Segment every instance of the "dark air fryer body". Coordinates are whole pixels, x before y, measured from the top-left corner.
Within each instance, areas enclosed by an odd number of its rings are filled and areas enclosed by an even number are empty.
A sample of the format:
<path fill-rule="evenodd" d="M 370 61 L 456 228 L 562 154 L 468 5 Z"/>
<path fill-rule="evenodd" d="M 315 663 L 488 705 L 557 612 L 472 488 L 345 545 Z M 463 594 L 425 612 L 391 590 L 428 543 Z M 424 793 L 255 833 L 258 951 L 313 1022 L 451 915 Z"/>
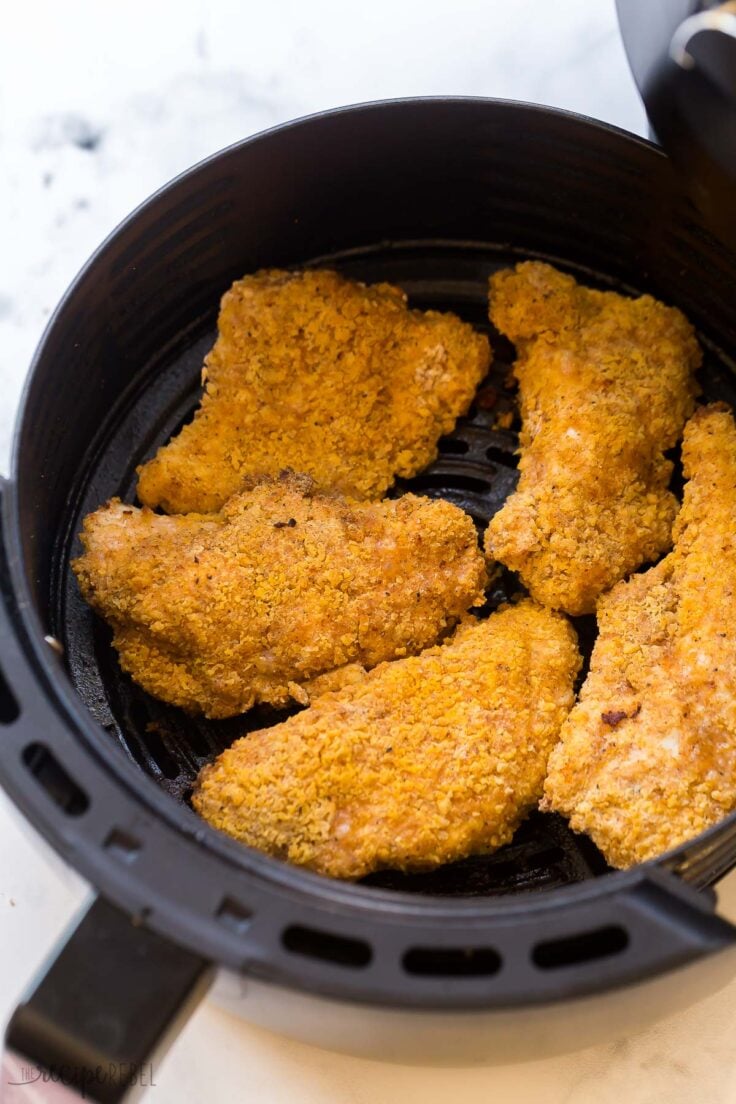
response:
<path fill-rule="evenodd" d="M 722 240 L 736 250 L 736 210 L 733 200 L 736 183 L 736 4 L 731 0 L 616 0 L 621 32 L 633 74 L 657 138 L 668 152 L 694 201 Z"/>
<path fill-rule="evenodd" d="M 275 129 L 210 158 L 150 199 L 105 243 L 78 278 L 52 319 L 36 356 L 18 423 L 12 476 L 3 491 L 1 782 L 28 818 L 101 895 L 48 974 L 11 1022 L 9 1044 L 37 1061 L 143 1060 L 176 1013 L 201 991 L 218 965 L 220 994 L 254 1018 L 328 1046 L 430 1060 L 502 1057 L 582 1045 L 685 1003 L 736 968 L 736 929 L 715 915 L 709 886 L 736 863 L 736 816 L 660 861 L 625 872 L 609 872 L 595 849 L 554 817 L 535 816 L 503 852 L 422 878 L 385 875 L 360 885 L 339 884 L 272 861 L 216 833 L 194 815 L 185 798 L 198 767 L 241 732 L 245 722 L 198 724 L 148 699 L 118 671 L 105 630 L 82 604 L 68 571 L 81 515 L 115 493 L 133 498 L 135 467 L 187 418 L 196 404 L 201 357 L 211 341 L 219 298 L 234 278 L 260 267 L 330 263 L 359 278 L 396 280 L 418 305 L 445 306 L 484 326 L 487 275 L 525 255 L 551 259 L 592 283 L 651 293 L 679 306 L 698 327 L 706 350 L 704 396 L 736 402 L 736 259 L 706 229 L 661 151 L 629 134 L 573 115 L 520 104 L 462 99 L 387 102 L 331 112 Z M 439 460 L 411 486 L 460 502 L 483 524 L 513 487 L 513 433 L 497 431 L 481 404 L 444 445 Z M 498 386 L 513 352 L 496 340 Z M 100 1030 L 99 1005 L 118 1029 Z M 564 1014 L 550 1016 L 549 1002 L 564 1001 Z M 260 712 L 250 726 L 274 720 Z"/>

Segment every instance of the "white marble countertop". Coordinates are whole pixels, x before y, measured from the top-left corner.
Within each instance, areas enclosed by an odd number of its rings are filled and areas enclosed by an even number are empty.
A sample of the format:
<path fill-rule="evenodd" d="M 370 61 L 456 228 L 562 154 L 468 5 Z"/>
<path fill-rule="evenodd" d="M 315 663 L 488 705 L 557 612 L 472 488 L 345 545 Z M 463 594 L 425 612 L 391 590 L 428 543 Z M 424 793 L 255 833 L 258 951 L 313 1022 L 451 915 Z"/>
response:
<path fill-rule="evenodd" d="M 612 0 L 452 0 L 376 0 L 370 5 L 347 4 L 342 0 L 276 0 L 261 6 L 228 0 L 133 0 L 117 7 L 84 0 L 26 0 L 5 14 L 0 42 L 0 383 L 0 470 L 6 470 L 12 421 L 29 358 L 52 308 L 87 255 L 131 208 L 171 176 L 212 151 L 273 123 L 329 106 L 384 97 L 423 94 L 479 94 L 525 99 L 570 108 L 645 133 L 644 116 L 618 40 Z M 427 1070 L 358 1060 L 292 1043 L 246 1025 L 205 1001 L 156 1071 L 151 1098 L 160 1104 L 239 1099 L 267 1104 L 362 1104 L 411 1098 L 434 1104 L 451 1100 L 618 1104 L 690 1104 L 695 1098 L 717 1104 L 736 1101 L 735 983 L 644 1033 L 570 1055 L 521 1065 L 461 1070 Z M 82 881 L 56 861 L 50 865 L 36 854 L 33 833 L 0 796 L 0 1020 L 4 1018 L 86 896 Z M 736 920 L 736 878 L 723 884 L 721 907 Z"/>

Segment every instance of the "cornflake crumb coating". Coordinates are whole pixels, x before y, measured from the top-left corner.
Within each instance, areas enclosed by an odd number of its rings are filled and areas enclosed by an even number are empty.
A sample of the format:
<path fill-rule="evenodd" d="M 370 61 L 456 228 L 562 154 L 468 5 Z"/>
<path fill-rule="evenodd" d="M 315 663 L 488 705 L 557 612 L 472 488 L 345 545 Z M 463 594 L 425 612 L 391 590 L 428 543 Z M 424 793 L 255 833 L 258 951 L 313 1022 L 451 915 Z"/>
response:
<path fill-rule="evenodd" d="M 219 514 L 162 516 L 114 500 L 86 518 L 81 539 L 86 552 L 72 564 L 85 599 L 111 624 L 122 667 L 152 695 L 192 712 L 215 718 L 236 715 L 260 701 L 282 706 L 293 699 L 305 703 L 314 695 L 356 678 L 363 668 L 431 646 L 473 606 L 483 604 L 486 571 L 472 519 L 450 503 L 411 496 L 375 503 L 355 502 L 338 495 L 317 492 L 310 477 L 287 473 L 232 497 Z"/>
<path fill-rule="evenodd" d="M 491 521 L 484 542 L 489 555 L 518 573 L 534 598 L 548 606 L 576 615 L 593 612 L 598 596 L 642 564 L 669 550 L 677 502 L 667 488 L 673 466 L 662 454 L 676 443 L 698 392 L 693 378 L 702 358 L 692 327 L 680 312 L 646 295 L 636 299 L 582 287 L 572 278 L 543 263 L 525 262 L 490 277 L 490 319 L 517 347 L 514 374 L 519 383 L 522 422 L 518 487 Z"/>
<path fill-rule="evenodd" d="M 598 605 L 599 635 L 579 701 L 563 728 L 561 742 L 551 755 L 543 807 L 566 814 L 575 830 L 588 833 L 613 866 L 624 867 L 658 856 L 718 822 L 736 807 L 736 429 L 731 411 L 721 403 L 699 409 L 685 428 L 682 460 L 687 479 L 682 506 L 674 528 L 675 550 L 655 567 L 615 587 Z"/>
<path fill-rule="evenodd" d="M 488 340 L 452 314 L 408 309 L 403 290 L 385 283 L 365 286 L 324 270 L 297 272 L 266 270 L 235 282 L 222 298 L 217 341 L 204 362 L 205 391 L 193 421 L 139 470 L 138 496 L 143 503 L 172 513 L 215 512 L 251 476 L 276 475 L 285 467 L 312 475 L 321 488 L 334 488 L 359 499 L 379 499 L 397 476 L 411 477 L 437 457 L 437 441 L 467 409 L 491 362 Z"/>
<path fill-rule="evenodd" d="M 193 799 L 194 808 L 215 827 L 271 855 L 334 877 L 357 878 L 383 867 L 419 871 L 475 853 L 489 853 L 510 840 L 519 823 L 541 796 L 547 758 L 573 701 L 573 681 L 581 663 L 574 630 L 563 616 L 544 609 L 527 599 L 480 622 L 470 617 L 447 642 L 411 658 L 383 664 L 351 686 L 319 698 L 309 709 L 272 728 L 258 731 L 240 739 L 201 772 Z"/>

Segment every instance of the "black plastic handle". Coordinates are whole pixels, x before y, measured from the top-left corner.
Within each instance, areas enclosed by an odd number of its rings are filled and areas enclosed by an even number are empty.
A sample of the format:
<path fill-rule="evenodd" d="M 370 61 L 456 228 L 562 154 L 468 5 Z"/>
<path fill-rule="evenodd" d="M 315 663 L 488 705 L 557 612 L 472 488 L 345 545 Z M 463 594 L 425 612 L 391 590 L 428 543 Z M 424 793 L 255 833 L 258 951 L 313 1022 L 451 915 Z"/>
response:
<path fill-rule="evenodd" d="M 126 1098 L 151 1083 L 153 1055 L 160 1057 L 208 986 L 215 969 L 212 962 L 152 930 L 100 896 L 88 908 L 40 980 L 15 1011 L 7 1027 L 0 1099 L 7 1088 L 19 1100 L 26 1085 L 34 1100 L 76 1096 L 108 1104 Z M 87 797 L 45 745 L 52 738 L 48 719 L 28 708 L 33 700 L 40 707 L 42 695 L 33 692 L 33 677 L 14 627 L 12 612 L 14 604 L 3 540 L 0 557 L 0 726 L 4 739 L 0 777 L 15 767 L 38 782 L 36 797 L 43 799 L 47 814 L 61 821 L 76 820 L 86 809 Z M 22 754 L 13 737 L 23 729 Z M 6 489 L 0 478 L 0 500 Z M 31 808 L 23 810 L 33 819 Z"/>
<path fill-rule="evenodd" d="M 101 1104 L 115 1104 L 155 1083 L 154 1057 L 160 1057 L 207 988 L 213 973 L 212 964 L 135 922 L 107 901 L 97 898 L 87 911 L 37 986 L 16 1009 L 6 1030 L 6 1048 L 14 1057 L 15 1085 L 46 1083 L 63 1086 L 70 1092 Z"/>

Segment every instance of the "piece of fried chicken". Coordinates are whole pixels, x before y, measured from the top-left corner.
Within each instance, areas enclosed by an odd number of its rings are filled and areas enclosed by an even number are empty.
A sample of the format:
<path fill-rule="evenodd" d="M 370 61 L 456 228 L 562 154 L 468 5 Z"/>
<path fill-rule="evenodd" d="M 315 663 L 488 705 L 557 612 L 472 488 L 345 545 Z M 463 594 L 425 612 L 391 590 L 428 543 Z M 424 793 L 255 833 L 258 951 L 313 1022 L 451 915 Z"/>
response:
<path fill-rule="evenodd" d="M 680 312 L 647 296 L 636 299 L 586 288 L 545 263 L 527 262 L 493 275 L 490 281 L 490 317 L 495 326 L 515 343 L 518 357 L 513 371 L 519 382 L 522 421 L 519 487 L 490 522 L 484 543 L 489 555 L 516 571 L 537 601 L 575 615 L 593 612 L 598 596 L 646 561 L 651 561 L 669 548 L 677 503 L 667 487 L 673 465 L 662 454 L 675 445 L 695 402 L 694 374 L 702 357 L 691 326 Z"/>
<path fill-rule="evenodd" d="M 573 829 L 589 834 L 613 866 L 623 867 L 655 857 L 713 825 L 736 807 L 736 428 L 730 411 L 721 403 L 700 409 L 686 426 L 683 449 L 684 471 L 689 480 L 674 531 L 675 550 L 655 567 L 617 586 L 598 603 L 599 635 L 580 700 L 563 728 L 561 742 L 551 756 L 543 806 L 568 815 Z"/>
<path fill-rule="evenodd" d="M 449 641 L 413 657 L 381 665 L 354 684 L 321 697 L 307 710 L 270 729 L 260 730 L 240 739 L 201 772 L 193 798 L 194 807 L 209 823 L 256 849 L 331 876 L 355 879 L 379 868 L 425 869 L 475 853 L 491 852 L 510 840 L 518 824 L 540 798 L 547 759 L 573 701 L 573 684 L 580 662 L 575 632 L 565 618 L 526 600 L 480 621 L 468 617 Z"/>
<path fill-rule="evenodd" d="M 472 519 L 450 503 L 407 495 L 396 501 L 361 503 L 333 494 L 317 493 L 310 477 L 287 474 L 232 497 L 219 514 L 165 517 L 113 501 L 86 518 L 82 538 L 85 552 L 73 564 L 84 597 L 112 626 L 121 664 L 145 690 L 165 701 L 211 717 L 233 716 L 261 701 L 281 705 L 337 685 L 356 674 L 353 665 L 368 666 L 430 646 L 471 607 L 484 601 L 485 567 Z"/>
<path fill-rule="evenodd" d="M 438 438 L 452 429 L 458 416 L 466 412 L 491 360 L 488 340 L 452 314 L 407 309 L 404 291 L 388 284 L 365 286 L 328 271 L 289 272 L 269 269 L 235 282 L 222 299 L 217 341 L 205 361 L 206 388 L 194 420 L 139 470 L 138 496 L 144 504 L 174 513 L 217 511 L 249 476 L 276 475 L 286 467 L 310 474 L 321 488 L 333 488 L 359 499 L 379 499 L 397 476 L 410 477 L 436 458 Z"/>

